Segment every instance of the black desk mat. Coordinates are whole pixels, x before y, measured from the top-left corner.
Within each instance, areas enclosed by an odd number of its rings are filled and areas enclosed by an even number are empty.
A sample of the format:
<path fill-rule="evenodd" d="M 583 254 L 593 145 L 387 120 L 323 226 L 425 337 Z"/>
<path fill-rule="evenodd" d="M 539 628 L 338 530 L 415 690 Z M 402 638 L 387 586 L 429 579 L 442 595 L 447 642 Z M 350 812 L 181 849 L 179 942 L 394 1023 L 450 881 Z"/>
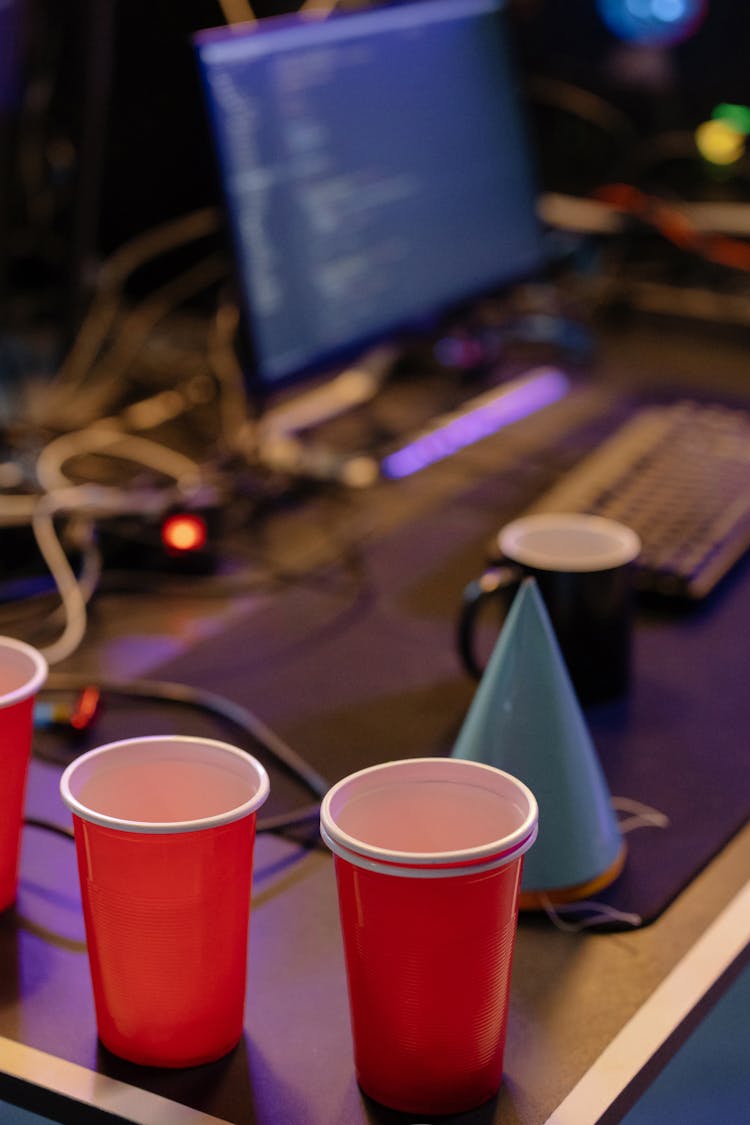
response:
<path fill-rule="evenodd" d="M 492 526 L 486 507 L 462 503 L 419 520 L 366 550 L 366 580 L 354 591 L 343 575 L 330 574 L 326 585 L 293 588 L 246 616 L 219 635 L 159 669 L 158 676 L 215 690 L 255 711 L 331 782 L 354 770 L 391 758 L 449 753 L 470 702 L 474 687 L 459 667 L 453 644 L 455 610 L 462 586 L 475 572 Z M 596 899 L 646 924 L 655 919 L 747 820 L 750 804 L 747 732 L 750 727 L 750 694 L 746 681 L 750 643 L 750 570 L 742 566 L 705 604 L 678 612 L 641 610 L 636 630 L 633 687 L 628 700 L 587 710 L 586 715 L 613 797 L 642 803 L 663 815 L 665 827 L 645 826 L 628 834 L 628 859 L 621 877 Z M 270 812 L 282 811 L 308 797 L 270 763 L 272 788 Z"/>
<path fill-rule="evenodd" d="M 493 489 L 484 487 L 366 548 L 362 581 L 336 569 L 240 611 L 230 626 L 157 669 L 153 676 L 217 691 L 254 711 L 332 782 L 352 770 L 389 758 L 449 752 L 473 695 L 473 684 L 461 671 L 453 646 L 455 610 L 462 585 L 476 573 L 497 517 Z M 362 1102 L 353 1080 L 344 1020 L 320 1019 L 332 1007 L 342 1015 L 346 1005 L 332 878 L 326 864 L 275 838 L 259 840 L 246 1041 L 227 1059 L 189 1073 L 144 1072 L 97 1050 L 72 849 L 66 841 L 29 829 L 18 917 L 5 915 L 0 935 L 5 965 L 2 1035 L 235 1122 L 276 1121 L 301 1125 L 338 1120 L 396 1121 L 394 1115 Z M 621 878 L 598 900 L 652 921 L 745 822 L 750 804 L 750 781 L 745 752 L 750 699 L 744 683 L 748 643 L 745 621 L 750 618 L 750 571 L 742 567 L 705 606 L 685 614 L 641 613 L 636 637 L 634 686 L 628 702 L 588 711 L 587 717 L 614 795 L 644 802 L 668 816 L 669 828 L 643 828 L 629 835 L 629 859 Z M 231 739 L 236 733 L 197 710 L 109 700 L 92 737 L 98 743 L 137 734 L 179 730 Z M 279 812 L 309 802 L 309 794 L 268 760 L 273 793 L 263 813 Z M 309 1106 L 302 1086 L 311 1078 L 310 1058 L 326 1059 L 325 1078 Z M 31 779 L 56 792 L 60 767 L 36 759 Z M 494 1105 L 472 1116 L 494 1121 Z M 30 812 L 51 816 L 42 800 Z M 522 1054 L 508 1058 L 511 1078 Z"/>

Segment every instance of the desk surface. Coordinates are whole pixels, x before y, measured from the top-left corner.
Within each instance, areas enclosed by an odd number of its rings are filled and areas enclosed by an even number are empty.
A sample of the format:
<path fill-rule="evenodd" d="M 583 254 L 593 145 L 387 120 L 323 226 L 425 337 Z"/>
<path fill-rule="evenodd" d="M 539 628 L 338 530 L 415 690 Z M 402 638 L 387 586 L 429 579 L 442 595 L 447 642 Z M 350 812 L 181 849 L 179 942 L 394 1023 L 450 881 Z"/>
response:
<path fill-rule="evenodd" d="M 405 1123 L 413 1119 L 380 1108 L 361 1096 L 353 1077 L 345 985 L 332 866 L 328 854 L 279 837 L 259 837 L 256 853 L 245 1039 L 225 1061 L 192 1071 L 165 1073 L 134 1068 L 102 1052 L 96 1041 L 73 852 L 67 841 L 27 828 L 17 913 L 1 919 L 0 944 L 8 970 L 2 976 L 0 1067 L 13 1073 L 16 1043 L 61 1060 L 60 1081 L 81 1081 L 90 1095 L 138 1121 L 178 1123 L 177 1111 L 159 1100 L 165 1098 L 233 1125 L 337 1125 Z M 542 1125 L 611 1041 L 743 887 L 750 871 L 750 826 L 725 847 L 655 923 L 638 931 L 606 934 L 560 932 L 545 918 L 522 918 L 515 955 L 504 1085 L 497 1100 L 459 1119 L 462 1125 Z M 64 667 L 87 674 L 144 675 L 220 634 L 230 623 L 253 618 L 271 595 L 226 599 L 158 597 L 104 595 L 97 604 L 84 645 Z M 705 372 L 710 365 L 716 390 L 740 391 L 747 362 L 741 348 L 724 347 L 720 366 L 713 341 L 694 344 L 656 332 L 652 338 L 614 340 L 602 359 L 608 389 L 649 377 L 705 388 Z M 461 464 L 454 463 L 392 492 L 377 489 L 359 499 L 355 527 L 347 523 L 346 535 L 356 537 L 364 526 L 379 534 L 456 495 L 490 470 L 497 476 L 499 455 L 511 457 L 506 442 L 493 439 Z M 301 512 L 274 529 L 274 550 L 317 560 L 331 550 L 331 538 L 320 534 L 320 523 Z M 65 822 L 57 791 L 60 766 L 38 758 L 31 764 L 29 814 Z M 37 1082 L 50 1082 L 54 1067 L 43 1056 L 26 1056 Z M 129 734 L 132 713 L 114 711 L 106 716 L 107 739 L 121 721 Z M 138 1102 L 130 1099 L 129 1086 L 155 1096 Z M 469 685 L 459 682 L 456 699 L 469 698 Z M 300 623 L 300 643 L 305 643 L 305 623 Z"/>

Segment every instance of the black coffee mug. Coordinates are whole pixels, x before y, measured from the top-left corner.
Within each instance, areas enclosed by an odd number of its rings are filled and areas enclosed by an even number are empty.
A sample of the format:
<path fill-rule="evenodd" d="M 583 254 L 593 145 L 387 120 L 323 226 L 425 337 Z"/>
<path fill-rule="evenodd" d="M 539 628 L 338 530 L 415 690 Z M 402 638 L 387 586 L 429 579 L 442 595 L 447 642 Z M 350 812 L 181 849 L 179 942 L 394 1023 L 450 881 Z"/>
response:
<path fill-rule="evenodd" d="M 633 604 L 632 569 L 641 547 L 639 537 L 631 528 L 610 519 L 577 513 L 534 513 L 520 518 L 505 526 L 497 535 L 497 561 L 465 588 L 458 624 L 457 643 L 462 662 L 469 673 L 479 679 L 483 670 L 476 650 L 479 616 L 486 605 L 497 603 L 505 613 L 522 579 L 533 575 L 545 603 L 579 700 L 588 704 L 623 696 L 629 687 Z"/>

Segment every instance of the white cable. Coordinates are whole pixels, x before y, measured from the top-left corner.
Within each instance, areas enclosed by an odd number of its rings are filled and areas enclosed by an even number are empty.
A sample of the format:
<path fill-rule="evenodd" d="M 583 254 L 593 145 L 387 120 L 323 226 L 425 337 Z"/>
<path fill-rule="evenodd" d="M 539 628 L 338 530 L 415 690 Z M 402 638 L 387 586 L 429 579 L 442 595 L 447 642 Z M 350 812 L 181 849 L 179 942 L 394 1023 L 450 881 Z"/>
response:
<path fill-rule="evenodd" d="M 87 622 L 87 612 L 85 598 L 55 531 L 53 518 L 54 506 L 50 512 L 44 510 L 42 501 L 32 520 L 32 529 L 39 549 L 60 596 L 65 619 L 63 631 L 57 641 L 40 651 L 50 665 L 54 665 L 72 654 L 79 646 L 85 634 Z"/>
<path fill-rule="evenodd" d="M 613 797 L 611 803 L 615 811 L 627 814 L 624 818 L 618 821 L 618 829 L 623 834 L 644 827 L 667 829 L 671 824 L 670 818 L 663 812 L 636 800 L 625 797 Z"/>
<path fill-rule="evenodd" d="M 552 227 L 584 234 L 615 234 L 621 232 L 630 217 L 613 204 L 595 199 L 548 192 L 540 195 L 537 201 L 537 210 L 542 221 Z M 742 237 L 750 236 L 750 206 L 746 203 L 680 202 L 672 205 L 699 233 L 711 233 Z"/>
<path fill-rule="evenodd" d="M 63 466 L 73 458 L 88 453 L 97 452 L 107 456 L 133 461 L 173 479 L 181 486 L 189 486 L 200 480 L 201 470 L 199 464 L 192 459 L 162 444 L 143 437 L 128 434 L 120 430 L 102 425 L 96 425 L 54 439 L 39 454 L 35 468 L 37 479 L 42 489 L 48 493 L 71 486 L 73 482 L 63 473 Z"/>
<path fill-rule="evenodd" d="M 99 575 L 99 560 L 87 554 L 88 562 L 80 579 L 76 577 L 58 537 L 54 524 L 54 515 L 63 511 L 89 512 L 95 515 L 110 515 L 164 508 L 164 497 L 157 491 L 128 490 L 90 485 L 74 486 L 62 470 L 69 460 L 87 453 L 95 453 L 127 460 L 154 470 L 175 481 L 179 487 L 188 488 L 200 482 L 201 467 L 192 459 L 160 443 L 121 431 L 113 419 L 54 439 L 39 454 L 36 465 L 37 480 L 46 494 L 34 504 L 31 514 L 31 525 L 38 547 L 59 594 L 65 623 L 60 638 L 41 652 L 51 666 L 70 656 L 79 646 L 85 634 L 87 623 L 87 603 L 95 590 Z M 145 418 L 157 417 L 152 411 L 146 411 Z"/>
<path fill-rule="evenodd" d="M 607 904 L 593 901 L 582 901 L 563 904 L 553 904 L 548 896 L 541 896 L 543 909 L 556 928 L 565 932 L 575 932 L 607 922 L 620 922 L 635 928 L 643 924 L 641 915 L 621 911 Z M 625 818 L 618 822 L 618 828 L 622 834 L 644 827 L 667 829 L 671 822 L 667 815 L 652 807 L 628 797 L 613 797 L 611 803 L 614 810 L 627 814 Z M 564 913 L 574 913 L 589 910 L 595 913 L 572 923 L 560 916 Z"/>
<path fill-rule="evenodd" d="M 317 17 L 324 18 L 333 12 L 338 8 L 340 0 L 304 0 L 298 12 Z"/>
<path fill-rule="evenodd" d="M 38 498 L 33 496 L 10 494 L 0 494 L 0 526 L 15 526 L 28 523 L 31 518 Z"/>
<path fill-rule="evenodd" d="M 178 248 L 186 243 L 212 235 L 219 229 L 221 218 L 219 208 L 209 206 L 167 222 L 135 237 L 117 250 L 103 265 L 98 279 L 97 292 L 75 340 L 52 385 L 53 391 L 59 383 L 72 388 L 86 377 L 117 315 L 120 305 L 120 290 L 127 277 L 153 258 Z"/>
<path fill-rule="evenodd" d="M 94 516 L 102 516 L 153 511 L 163 507 L 163 498 L 153 491 L 130 491 L 89 485 L 60 489 L 46 495 L 37 502 L 31 524 L 38 547 L 60 596 L 65 622 L 61 635 L 53 644 L 40 650 L 49 664 L 53 665 L 67 658 L 77 649 L 84 637 L 87 623 L 87 599 L 90 574 L 77 579 L 58 537 L 54 524 L 54 516 L 63 512 L 78 512 Z"/>
<path fill-rule="evenodd" d="M 533 101 L 575 116 L 616 137 L 625 143 L 632 144 L 637 134 L 637 130 L 629 117 L 617 107 L 591 91 L 584 89 L 566 81 L 548 76 L 534 75 L 527 81 L 527 91 Z"/>
<path fill-rule="evenodd" d="M 193 405 L 182 391 L 176 388 L 171 388 L 166 390 L 157 392 L 126 407 L 119 414 L 120 422 L 129 430 L 139 432 L 143 430 L 152 429 L 178 418 Z"/>
<path fill-rule="evenodd" d="M 248 423 L 247 408 L 243 371 L 232 344 L 239 326 L 239 311 L 233 303 L 221 302 L 214 316 L 208 341 L 208 361 L 220 387 L 219 406 L 222 433 L 229 448 L 236 448 L 241 445 L 240 434 Z"/>
<path fill-rule="evenodd" d="M 256 16 L 248 0 L 219 0 L 222 13 L 227 23 L 231 25 L 238 23 L 251 23 L 256 21 Z"/>
<path fill-rule="evenodd" d="M 71 409 L 77 406 L 89 412 L 81 421 L 86 422 L 103 414 L 113 393 L 121 389 L 121 379 L 147 341 L 154 328 L 175 308 L 182 304 L 195 294 L 215 284 L 226 276 L 227 264 L 224 254 L 214 254 L 169 281 L 150 295 L 124 316 L 109 349 L 92 362 L 86 376 L 89 386 L 86 395 L 71 399 L 70 395 L 61 406 L 72 426 L 78 421 Z"/>
<path fill-rule="evenodd" d="M 596 925 L 607 922 L 619 922 L 635 928 L 640 927 L 643 923 L 643 918 L 638 914 L 621 911 L 604 903 L 592 901 L 583 901 L 565 904 L 553 904 L 547 896 L 539 896 L 544 910 L 550 920 L 557 929 L 563 932 L 575 933 Z M 570 923 L 561 914 L 573 913 L 584 910 L 592 910 L 596 912 L 592 915 Z"/>
<path fill-rule="evenodd" d="M 86 605 L 90 603 L 98 587 L 102 572 L 102 556 L 98 546 L 95 542 L 91 541 L 82 550 L 81 565 L 77 580 L 80 591 Z"/>

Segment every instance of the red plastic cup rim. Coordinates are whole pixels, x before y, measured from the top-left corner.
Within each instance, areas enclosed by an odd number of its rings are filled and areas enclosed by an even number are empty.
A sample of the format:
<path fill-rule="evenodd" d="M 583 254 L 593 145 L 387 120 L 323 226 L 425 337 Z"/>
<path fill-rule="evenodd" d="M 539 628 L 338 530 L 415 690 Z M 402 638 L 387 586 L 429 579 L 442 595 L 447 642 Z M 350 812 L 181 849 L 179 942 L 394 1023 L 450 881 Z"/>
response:
<path fill-rule="evenodd" d="M 321 837 L 334 854 L 356 866 L 383 873 L 418 878 L 461 876 L 476 874 L 502 866 L 519 858 L 532 846 L 538 834 L 538 809 L 536 800 L 530 789 L 514 776 L 487 764 L 452 758 L 417 758 L 385 763 L 359 771 L 341 780 L 328 791 L 321 805 Z M 490 787 L 506 798 L 512 796 L 519 807 L 519 824 L 513 831 L 504 836 L 470 848 L 444 852 L 415 852 L 397 851 L 370 844 L 346 833 L 336 823 L 336 807 L 347 793 L 386 779 L 399 773 L 402 780 L 447 780 Z"/>
<path fill-rule="evenodd" d="M 270 785 L 267 771 L 253 756 L 230 744 L 211 739 L 191 736 L 168 735 L 164 736 L 142 736 L 113 742 L 87 752 L 71 763 L 62 774 L 60 788 L 62 799 L 75 816 L 94 824 L 122 831 L 145 834 L 173 834 L 210 829 L 242 819 L 257 812 L 269 795 Z M 178 749 L 195 758 L 210 756 L 215 761 L 221 755 L 238 777 L 252 773 L 257 781 L 256 791 L 248 800 L 226 811 L 206 817 L 180 821 L 141 821 L 117 818 L 100 812 L 83 804 L 75 794 L 76 785 L 84 780 L 112 753 L 130 753 L 135 757 L 145 758 L 150 752 L 147 747 L 156 749 L 175 749 L 174 757 L 179 757 Z"/>
<path fill-rule="evenodd" d="M 20 678 L 24 677 L 23 681 L 16 687 L 0 695 L 0 709 L 11 707 L 37 694 L 46 681 L 48 674 L 48 665 L 41 653 L 32 646 L 12 638 L 1 636 L 0 641 L 0 661 L 9 655 L 14 662 Z"/>

